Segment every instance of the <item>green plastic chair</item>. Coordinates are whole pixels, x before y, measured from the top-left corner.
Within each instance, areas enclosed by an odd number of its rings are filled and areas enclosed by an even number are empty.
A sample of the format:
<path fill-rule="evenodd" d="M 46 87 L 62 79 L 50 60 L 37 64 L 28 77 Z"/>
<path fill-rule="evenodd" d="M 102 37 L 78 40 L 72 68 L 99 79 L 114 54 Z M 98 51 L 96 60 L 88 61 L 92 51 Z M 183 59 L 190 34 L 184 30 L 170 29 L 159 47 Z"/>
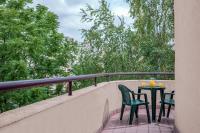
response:
<path fill-rule="evenodd" d="M 171 107 L 171 106 L 175 106 L 175 102 L 173 98 L 174 94 L 175 96 L 175 91 L 170 92 L 172 93 L 164 93 L 164 94 L 160 102 L 161 104 L 159 116 L 158 121 L 159 122 L 161 121 L 161 117 L 164 109 L 163 107 L 165 106 L 166 103 L 168 105 L 167 118 L 169 118 Z"/>
<path fill-rule="evenodd" d="M 132 91 L 125 86 L 120 84 L 121 85 L 118 85 L 119 90 L 121 91 L 122 97 L 122 105 L 121 109 L 120 120 L 122 120 L 123 115 L 125 106 L 131 106 L 130 116 L 129 123 L 131 126 L 133 119 L 134 115 L 134 111 L 136 115 L 136 119 L 138 117 L 137 110 L 138 106 L 143 105 L 147 106 L 146 107 L 147 115 L 148 123 L 151 123 L 149 109 L 148 105 L 149 103 L 147 97 L 148 96 L 144 93 L 134 93 L 134 91 Z M 144 95 L 145 101 L 141 100 L 135 98 L 135 95 Z"/>

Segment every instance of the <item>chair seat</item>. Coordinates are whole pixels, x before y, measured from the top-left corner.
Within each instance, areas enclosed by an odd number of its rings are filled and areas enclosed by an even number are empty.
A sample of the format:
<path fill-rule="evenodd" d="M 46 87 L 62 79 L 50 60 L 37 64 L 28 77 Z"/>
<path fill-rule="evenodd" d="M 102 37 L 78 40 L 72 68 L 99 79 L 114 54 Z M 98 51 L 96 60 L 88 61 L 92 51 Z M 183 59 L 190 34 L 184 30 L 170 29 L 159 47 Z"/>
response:
<path fill-rule="evenodd" d="M 141 105 L 148 104 L 148 102 L 146 103 L 145 101 L 137 99 L 133 100 L 131 100 L 131 105 Z"/>
<path fill-rule="evenodd" d="M 175 103 L 174 99 L 166 99 L 163 101 L 164 103 L 165 104 L 175 105 Z M 160 103 L 162 102 L 161 100 Z"/>

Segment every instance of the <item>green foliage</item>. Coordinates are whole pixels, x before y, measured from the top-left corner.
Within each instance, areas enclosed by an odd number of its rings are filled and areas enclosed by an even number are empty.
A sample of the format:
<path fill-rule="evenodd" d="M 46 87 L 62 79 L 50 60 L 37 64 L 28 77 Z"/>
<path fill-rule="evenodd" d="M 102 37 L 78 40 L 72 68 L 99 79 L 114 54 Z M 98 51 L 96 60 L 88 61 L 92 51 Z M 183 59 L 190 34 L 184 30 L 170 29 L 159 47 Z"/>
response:
<path fill-rule="evenodd" d="M 56 87 L 56 93 L 57 95 L 61 95 L 63 92 L 63 86 L 64 88 L 63 84 L 58 84 Z"/>
<path fill-rule="evenodd" d="M 149 67 L 143 67 L 148 71 L 174 71 L 174 66 L 175 54 L 173 49 L 172 49 L 174 41 L 174 17 L 173 0 L 129 0 L 128 2 L 130 5 L 130 13 L 135 22 L 133 24 L 134 29 L 136 29 L 135 36 L 133 40 L 137 46 L 138 47 L 135 47 L 140 53 L 143 58 L 142 64 L 143 64 Z"/>
<path fill-rule="evenodd" d="M 87 29 L 82 29 L 82 33 L 84 41 L 80 48 L 80 53 L 79 64 L 74 67 L 78 74 L 105 72 L 134 71 L 174 71 L 174 51 L 170 42 L 173 42 L 174 37 L 173 34 L 173 27 L 172 12 L 171 8 L 172 0 L 167 2 L 161 0 L 145 1 L 135 0 L 129 1 L 130 7 L 130 13 L 133 20 L 133 25 L 126 27 L 123 17 L 116 18 L 109 9 L 108 3 L 104 0 L 101 0 L 100 3 L 99 8 L 95 9 L 88 5 L 87 5 L 86 9 L 81 9 L 82 17 L 82 22 L 92 23 L 91 28 Z M 119 19 L 120 23 L 115 25 L 115 19 Z"/>
<path fill-rule="evenodd" d="M 77 42 L 69 38 L 58 32 L 58 28 L 59 24 L 57 15 L 49 11 L 48 8 L 42 5 L 38 5 L 34 8 L 29 7 L 29 5 L 33 0 L 0 0 L 0 50 L 1 48 L 0 57 L 0 81 L 16 80 L 29 79 L 42 78 L 56 76 L 67 76 L 69 73 L 65 70 L 73 64 L 75 57 L 75 53 L 77 45 Z M 34 88 L 30 90 L 12 91 L 14 92 L 2 93 L 0 95 L 0 108 L 1 112 L 15 108 L 35 102 L 61 94 L 59 86 L 55 92 L 50 92 L 48 88 Z"/>
<path fill-rule="evenodd" d="M 0 7 L 0 50 L 1 48 L 0 57 L 0 81 L 13 80 L 24 79 L 37 78 L 41 78 L 59 75 L 66 75 L 65 69 L 70 65 L 69 63 L 74 56 L 73 52 L 76 47 L 77 42 L 66 39 L 62 34 L 57 31 L 59 24 L 57 15 L 49 11 L 47 7 L 41 5 L 37 5 L 35 9 L 27 6 L 27 4 L 31 2 L 30 0 L 12 0 L 5 2 L 1 3 Z"/>
<path fill-rule="evenodd" d="M 3 112 L 9 110 L 26 105 L 39 101 L 49 98 L 50 96 L 48 90 L 49 92 L 49 89 L 45 87 L 37 87 L 39 88 L 35 88 L 27 90 L 21 90 L 10 92 L 1 92 L 0 95 L 0 112 Z"/>

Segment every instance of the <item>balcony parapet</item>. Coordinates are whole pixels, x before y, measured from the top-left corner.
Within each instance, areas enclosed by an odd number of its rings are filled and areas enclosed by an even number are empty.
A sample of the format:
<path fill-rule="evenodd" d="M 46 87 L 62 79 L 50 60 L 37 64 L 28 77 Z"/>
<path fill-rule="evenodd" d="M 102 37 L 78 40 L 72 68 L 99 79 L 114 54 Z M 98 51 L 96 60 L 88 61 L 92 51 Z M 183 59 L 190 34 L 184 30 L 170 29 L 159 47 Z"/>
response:
<path fill-rule="evenodd" d="M 112 112 L 118 110 L 121 106 L 121 95 L 117 87 L 119 83 L 127 86 L 132 89 L 136 89 L 138 85 L 142 84 L 140 80 L 121 80 L 119 81 L 115 81 L 105 82 L 101 83 L 96 86 L 92 86 L 78 90 L 79 91 L 74 91 L 72 96 L 64 95 L 42 101 L 0 114 L 0 132 L 3 133 L 17 132 L 24 133 L 56 133 L 61 133 L 65 132 L 74 133 L 93 133 L 99 131 L 103 126 L 109 117 Z M 167 90 L 171 90 L 174 89 L 174 80 L 159 80 L 166 85 Z"/>

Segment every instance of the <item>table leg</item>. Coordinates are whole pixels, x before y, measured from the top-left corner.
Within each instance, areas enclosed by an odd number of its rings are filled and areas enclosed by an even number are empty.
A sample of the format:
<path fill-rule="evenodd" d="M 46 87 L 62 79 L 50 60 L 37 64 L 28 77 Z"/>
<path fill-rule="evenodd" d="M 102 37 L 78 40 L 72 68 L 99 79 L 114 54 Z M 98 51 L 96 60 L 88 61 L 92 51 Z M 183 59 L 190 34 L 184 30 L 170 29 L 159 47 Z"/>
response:
<path fill-rule="evenodd" d="M 141 89 L 138 88 L 138 93 L 141 93 Z M 140 99 L 140 95 L 138 95 L 137 99 Z"/>
<path fill-rule="evenodd" d="M 155 123 L 156 119 L 156 90 L 155 89 L 151 89 L 151 98 L 152 104 L 151 102 L 152 106 L 152 121 L 154 121 Z"/>
<path fill-rule="evenodd" d="M 164 89 L 162 89 L 161 91 L 160 89 L 161 101 L 164 99 L 162 99 L 164 95 Z M 163 106 L 161 107 L 163 110 L 163 116 L 165 116 L 165 104 L 160 104 Z"/>

